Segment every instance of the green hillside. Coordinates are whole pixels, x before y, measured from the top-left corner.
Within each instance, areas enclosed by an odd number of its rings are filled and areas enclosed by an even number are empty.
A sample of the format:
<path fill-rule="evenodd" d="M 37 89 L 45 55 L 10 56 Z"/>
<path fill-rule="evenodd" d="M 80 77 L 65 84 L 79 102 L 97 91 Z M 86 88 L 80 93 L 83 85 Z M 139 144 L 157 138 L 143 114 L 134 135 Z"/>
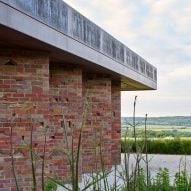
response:
<path fill-rule="evenodd" d="M 147 134 L 148 138 L 152 138 L 179 137 L 191 137 L 191 117 L 187 116 L 175 116 L 173 117 L 152 117 L 148 118 L 147 123 Z M 122 138 L 125 134 L 129 137 L 133 137 L 133 129 L 131 125 L 129 125 L 133 123 L 133 118 L 131 117 L 123 117 L 122 120 Z M 137 137 L 143 137 L 144 135 L 144 128 L 145 118 L 141 117 L 136 117 L 136 133 Z"/>
<path fill-rule="evenodd" d="M 191 116 L 173 116 L 171 117 L 149 117 L 147 121 L 147 124 L 150 125 L 155 125 L 172 126 L 191 126 Z M 122 126 L 126 125 L 124 124 L 132 123 L 133 119 L 132 117 L 122 117 L 121 122 L 122 122 Z M 139 123 L 140 125 L 144 125 L 145 118 L 143 117 L 136 117 L 136 123 Z"/>

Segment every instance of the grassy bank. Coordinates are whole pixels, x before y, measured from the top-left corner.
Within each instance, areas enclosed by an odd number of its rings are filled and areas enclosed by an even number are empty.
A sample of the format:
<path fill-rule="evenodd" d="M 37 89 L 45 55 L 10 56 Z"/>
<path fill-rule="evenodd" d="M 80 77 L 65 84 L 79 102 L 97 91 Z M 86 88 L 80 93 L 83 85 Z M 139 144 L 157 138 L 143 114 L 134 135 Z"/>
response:
<path fill-rule="evenodd" d="M 147 145 L 148 153 L 153 154 L 179 154 L 186 155 L 191 154 L 191 138 L 158 138 L 154 139 L 148 139 L 147 141 Z M 135 144 L 134 139 L 130 138 L 128 139 L 122 139 L 121 142 L 121 152 L 124 153 L 128 148 L 128 152 L 130 148 L 131 152 L 135 152 Z M 137 139 L 137 144 L 140 148 L 141 147 L 144 145 L 144 140 L 142 139 Z M 144 154 L 145 150 L 143 147 L 143 152 Z"/>

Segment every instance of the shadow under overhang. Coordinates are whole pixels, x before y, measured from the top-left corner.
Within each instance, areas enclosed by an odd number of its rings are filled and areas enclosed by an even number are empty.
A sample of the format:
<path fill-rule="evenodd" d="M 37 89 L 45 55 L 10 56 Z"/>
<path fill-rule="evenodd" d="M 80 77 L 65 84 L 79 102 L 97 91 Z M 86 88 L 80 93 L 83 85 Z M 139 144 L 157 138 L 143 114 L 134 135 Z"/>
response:
<path fill-rule="evenodd" d="M 136 81 L 112 71 L 105 68 L 95 63 L 89 61 L 58 48 L 36 39 L 17 31 L 2 25 L 0 25 L 0 48 L 3 49 L 22 49 L 20 50 L 26 49 L 24 50 L 47 52 L 49 55 L 50 62 L 51 64 L 56 63 L 61 63 L 65 62 L 69 64 L 77 64 L 81 66 L 84 72 L 98 73 L 108 75 L 115 81 L 120 81 L 121 85 L 121 91 L 142 90 L 152 90 L 152 88 Z"/>

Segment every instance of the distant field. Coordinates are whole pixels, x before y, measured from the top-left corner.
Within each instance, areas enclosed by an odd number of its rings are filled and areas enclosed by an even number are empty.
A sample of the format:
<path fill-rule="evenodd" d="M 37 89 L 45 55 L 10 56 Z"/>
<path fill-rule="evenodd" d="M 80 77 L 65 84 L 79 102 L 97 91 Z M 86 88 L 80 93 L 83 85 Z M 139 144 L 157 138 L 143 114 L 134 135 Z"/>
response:
<path fill-rule="evenodd" d="M 191 129 L 191 126 L 180 126 L 164 125 L 147 125 L 147 130 L 159 131 L 164 130 L 170 130 L 185 131 L 189 131 L 190 133 Z M 135 129 L 140 130 L 144 130 L 145 126 L 143 125 L 139 125 L 135 127 L 137 128 Z M 127 127 L 125 126 L 122 127 L 123 130 L 127 129 Z M 128 129 L 131 130 L 132 128 L 133 127 L 128 126 Z"/>
<path fill-rule="evenodd" d="M 167 126 L 165 125 L 170 126 L 189 126 L 190 128 L 191 124 L 191 116 L 172 116 L 170 117 L 151 117 L 147 118 L 147 124 L 150 125 L 158 125 Z M 132 123 L 133 119 L 132 117 L 123 117 L 121 118 L 122 126 L 129 123 Z M 143 117 L 136 117 L 136 123 L 142 124 L 143 125 L 145 121 L 145 118 Z"/>
<path fill-rule="evenodd" d="M 147 125 L 147 135 L 149 138 L 153 138 L 176 137 L 191 137 L 191 126 L 183 126 L 165 125 Z M 143 137 L 144 135 L 144 130 L 145 126 L 143 125 L 138 125 L 140 126 L 136 126 L 136 133 L 137 137 Z M 128 132 L 126 127 L 122 127 L 122 138 L 127 130 L 127 136 L 129 137 L 133 137 L 133 129 L 132 127 L 128 127 Z"/>
<path fill-rule="evenodd" d="M 152 117 L 147 119 L 147 134 L 149 138 L 157 138 L 174 137 L 191 137 L 191 116 L 175 116 L 173 117 Z M 133 129 L 131 125 L 129 124 L 132 124 L 133 118 L 131 117 L 123 117 L 121 121 L 122 123 L 122 135 L 123 137 L 126 131 L 127 133 L 128 138 L 129 137 L 133 137 Z M 145 122 L 145 118 L 141 117 L 136 117 L 135 122 L 136 120 L 136 136 L 139 137 L 143 137 L 144 135 Z"/>
<path fill-rule="evenodd" d="M 165 125 L 147 125 L 147 129 L 150 130 L 160 131 L 163 130 L 176 130 L 187 131 L 191 131 L 191 126 L 179 126 Z M 135 127 L 138 129 L 144 129 L 145 127 L 144 125 L 140 125 L 140 126 Z"/>

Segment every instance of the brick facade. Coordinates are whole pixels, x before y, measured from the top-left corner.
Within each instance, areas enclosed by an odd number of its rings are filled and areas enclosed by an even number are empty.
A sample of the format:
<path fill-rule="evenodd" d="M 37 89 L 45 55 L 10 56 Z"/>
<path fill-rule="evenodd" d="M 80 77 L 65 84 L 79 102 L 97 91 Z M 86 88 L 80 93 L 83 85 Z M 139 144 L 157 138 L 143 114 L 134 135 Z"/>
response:
<path fill-rule="evenodd" d="M 113 82 L 112 85 L 112 91 L 111 95 L 112 103 L 112 134 L 111 132 L 112 140 L 112 153 L 111 151 L 112 157 L 112 164 L 120 164 L 121 162 L 121 142 L 120 144 L 121 136 L 121 98 L 120 87 L 120 83 Z"/>
<path fill-rule="evenodd" d="M 83 149 L 82 156 L 83 160 L 83 172 L 90 172 L 97 168 L 101 169 L 100 168 L 100 148 L 102 153 L 105 168 L 109 168 L 111 165 L 111 79 L 97 75 L 90 74 L 92 75 L 85 75 L 83 81 L 83 92 L 84 98 L 87 93 L 88 99 L 88 112 L 86 121 L 86 125 L 84 130 Z"/>
<path fill-rule="evenodd" d="M 60 64 L 52 64 L 50 71 L 50 97 L 51 103 L 50 101 L 51 117 L 51 129 L 53 140 L 53 156 L 51 156 L 52 162 L 51 168 L 51 172 L 55 175 L 59 177 L 59 179 L 66 180 L 70 175 L 70 170 L 69 161 L 64 152 L 71 153 L 72 145 L 72 136 L 73 138 L 73 145 L 74 149 L 76 149 L 78 141 L 79 134 L 79 130 L 81 126 L 82 118 L 82 69 L 76 68 L 73 64 L 72 66 L 65 64 L 66 65 Z M 79 172 L 81 175 L 81 158 L 80 156 Z M 66 140 L 66 134 L 68 140 Z M 68 142 L 68 147 L 66 146 Z M 64 127 L 64 123 L 66 124 Z"/>
<path fill-rule="evenodd" d="M 12 128 L 12 138 L 14 158 L 19 185 L 24 190 L 31 190 L 31 182 L 32 176 L 30 158 L 30 136 L 31 130 L 33 127 L 33 148 L 36 153 L 38 153 L 38 157 L 36 166 L 37 182 L 40 177 L 41 162 L 40 158 L 42 154 L 44 129 L 43 128 L 44 124 L 48 124 L 49 106 L 49 60 L 47 55 L 33 52 L 1 51 L 0 54 L 0 126 L 0 188 L 5 188 L 4 191 L 7 191 L 16 189 L 11 168 L 10 149 L 10 142 L 11 126 Z"/>
<path fill-rule="evenodd" d="M 67 180 L 71 174 L 68 159 L 65 153 L 71 153 L 72 145 L 75 151 L 78 143 L 79 131 L 82 123 L 83 107 L 83 103 L 86 97 L 88 101 L 87 114 L 85 120 L 85 126 L 83 130 L 82 145 L 79 162 L 79 175 L 86 172 L 91 172 L 100 168 L 100 147 L 105 167 L 109 169 L 111 165 L 120 162 L 120 84 L 114 84 L 109 76 L 105 76 L 98 74 L 86 74 L 79 65 L 62 63 L 53 63 L 49 62 L 49 56 L 45 53 L 30 51 L 1 50 L 0 53 L 0 190 L 8 191 L 16 189 L 11 167 L 10 148 L 10 135 L 12 130 L 13 155 L 16 168 L 16 172 L 21 190 L 31 190 L 31 184 L 32 176 L 30 154 L 30 142 L 31 130 L 33 127 L 33 143 L 32 148 L 36 155 L 36 167 L 35 165 L 38 185 L 38 190 L 41 190 L 41 174 L 43 154 L 45 151 L 45 172 L 46 176 L 57 176 L 61 180 Z M 46 144 L 46 150 L 44 151 L 44 146 L 45 132 L 47 137 Z M 69 149 L 68 151 L 65 132 L 67 132 L 68 145 Z"/>

